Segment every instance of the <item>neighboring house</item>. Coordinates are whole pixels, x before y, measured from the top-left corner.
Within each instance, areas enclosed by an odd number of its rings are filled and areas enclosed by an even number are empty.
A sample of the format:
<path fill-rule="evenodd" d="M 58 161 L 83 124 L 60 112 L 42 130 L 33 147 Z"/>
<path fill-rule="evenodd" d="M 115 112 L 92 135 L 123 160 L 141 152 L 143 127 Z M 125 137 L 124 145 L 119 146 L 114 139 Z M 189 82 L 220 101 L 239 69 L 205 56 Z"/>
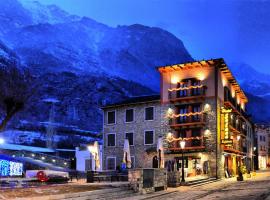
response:
<path fill-rule="evenodd" d="M 269 139 L 270 129 L 269 127 L 265 125 L 261 125 L 257 124 L 255 130 L 256 137 L 257 141 L 257 147 L 258 157 L 258 169 L 266 169 L 269 162 Z"/>
<path fill-rule="evenodd" d="M 103 148 L 101 144 L 100 147 L 100 168 L 95 168 L 95 161 L 92 154 L 90 152 L 87 147 L 88 146 L 76 147 L 75 158 L 76 156 L 76 170 L 81 172 L 92 171 L 101 171 L 102 169 L 102 158 L 103 154 L 102 152 Z"/>
<path fill-rule="evenodd" d="M 139 168 L 155 167 L 157 153 L 156 152 L 156 145 L 158 137 L 163 137 L 165 154 L 165 166 L 170 169 L 179 170 L 182 165 L 182 150 L 179 143 L 181 140 L 185 140 L 184 156 L 184 165 L 188 176 L 194 176 L 202 174 L 212 177 L 229 177 L 237 174 L 240 167 L 245 165 L 249 170 L 253 170 L 253 126 L 249 116 L 246 113 L 245 108 L 248 100 L 244 93 L 228 68 L 223 59 L 213 59 L 215 60 L 202 61 L 180 64 L 166 66 L 157 68 L 161 75 L 160 96 L 146 96 L 131 98 L 125 101 L 103 107 L 104 113 L 104 124 L 103 129 L 104 149 L 103 169 L 114 169 L 121 164 L 123 157 L 123 147 L 125 137 L 129 138 L 131 144 L 131 154 L 133 158 L 134 167 Z M 149 120 L 146 116 L 150 116 Z"/>
<path fill-rule="evenodd" d="M 165 120 L 164 114 L 166 108 L 160 105 L 160 95 L 152 95 L 150 96 L 144 96 L 131 98 L 125 101 L 103 107 L 104 113 L 104 121 L 103 132 L 104 146 L 103 150 L 104 154 L 103 161 L 103 170 L 114 170 L 117 166 L 120 167 L 123 159 L 123 154 L 124 140 L 126 137 L 129 141 L 131 154 L 132 166 L 137 168 L 148 167 L 152 167 L 152 158 L 156 151 L 157 139 L 164 134 L 161 127 Z"/>

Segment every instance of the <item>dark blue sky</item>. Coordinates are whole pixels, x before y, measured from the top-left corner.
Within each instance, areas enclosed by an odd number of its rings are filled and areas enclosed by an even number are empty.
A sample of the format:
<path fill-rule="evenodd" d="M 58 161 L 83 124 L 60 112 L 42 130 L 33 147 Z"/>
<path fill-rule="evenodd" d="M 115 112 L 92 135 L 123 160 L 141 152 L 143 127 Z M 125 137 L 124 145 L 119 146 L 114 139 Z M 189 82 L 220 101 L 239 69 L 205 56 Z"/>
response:
<path fill-rule="evenodd" d="M 128 25 L 138 23 L 150 26 L 158 26 L 171 32 L 183 41 L 188 50 L 195 59 L 206 59 L 220 57 L 224 57 L 228 63 L 233 62 L 246 63 L 252 66 L 261 72 L 270 73 L 270 67 L 267 59 L 270 51 L 270 0 L 264 0 L 192 0 L 138 0 L 134 1 L 128 0 L 38 0 L 42 3 L 47 4 L 55 4 L 59 6 L 70 13 L 82 16 L 87 16 L 98 21 L 111 26 L 124 25 Z"/>

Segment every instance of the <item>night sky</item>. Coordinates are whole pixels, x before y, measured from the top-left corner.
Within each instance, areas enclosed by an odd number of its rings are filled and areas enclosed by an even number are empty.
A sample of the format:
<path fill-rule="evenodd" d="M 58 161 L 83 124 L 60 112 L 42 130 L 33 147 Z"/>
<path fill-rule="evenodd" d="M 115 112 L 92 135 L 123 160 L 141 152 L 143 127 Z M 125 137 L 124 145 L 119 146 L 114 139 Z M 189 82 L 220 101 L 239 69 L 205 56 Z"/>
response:
<path fill-rule="evenodd" d="M 259 71 L 270 74 L 270 69 L 268 59 L 270 48 L 270 0 L 225 0 L 221 1 L 213 0 L 170 0 L 166 1 L 162 0 L 138 0 L 134 1 L 128 0 L 38 0 L 44 4 L 55 4 L 59 6 L 70 13 L 82 16 L 87 16 L 110 26 L 127 25 L 138 23 L 145 25 L 161 27 L 171 32 L 183 41 L 187 49 L 196 60 L 221 57 L 225 58 L 228 63 L 247 63 Z"/>

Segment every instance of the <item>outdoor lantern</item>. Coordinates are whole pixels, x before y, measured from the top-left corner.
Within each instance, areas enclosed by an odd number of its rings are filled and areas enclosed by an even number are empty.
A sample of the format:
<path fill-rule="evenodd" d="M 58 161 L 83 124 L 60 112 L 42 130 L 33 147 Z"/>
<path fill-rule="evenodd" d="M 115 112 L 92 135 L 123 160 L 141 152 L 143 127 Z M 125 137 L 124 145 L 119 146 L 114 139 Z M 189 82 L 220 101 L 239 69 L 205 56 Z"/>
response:
<path fill-rule="evenodd" d="M 181 149 L 184 149 L 185 147 L 185 142 L 186 141 L 182 140 L 181 139 L 180 144 Z"/>
<path fill-rule="evenodd" d="M 211 110 L 211 108 L 210 103 L 209 105 L 208 103 L 204 105 L 204 112 L 210 112 Z"/>
<path fill-rule="evenodd" d="M 237 139 L 238 141 L 242 138 L 241 137 L 240 135 L 237 135 Z"/>
<path fill-rule="evenodd" d="M 167 134 L 167 139 L 169 139 L 169 140 L 173 138 L 171 137 L 173 137 L 171 132 L 170 132 L 168 133 Z"/>

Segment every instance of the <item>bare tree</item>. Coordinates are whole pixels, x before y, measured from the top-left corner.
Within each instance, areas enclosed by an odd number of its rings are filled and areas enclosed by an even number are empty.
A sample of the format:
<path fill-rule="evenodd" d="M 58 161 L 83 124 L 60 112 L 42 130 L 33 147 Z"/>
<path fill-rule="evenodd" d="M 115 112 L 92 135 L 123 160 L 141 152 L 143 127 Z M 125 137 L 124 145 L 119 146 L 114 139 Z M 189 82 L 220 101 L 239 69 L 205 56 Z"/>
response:
<path fill-rule="evenodd" d="M 2 112 L 3 116 L 0 122 L 0 131 L 4 130 L 8 123 L 16 113 L 23 109 L 26 103 L 26 102 L 33 93 L 33 77 L 31 76 L 29 71 L 24 68 L 17 68 L 18 64 L 15 62 L 8 62 L 4 59 L 0 59 L 0 105 Z"/>

